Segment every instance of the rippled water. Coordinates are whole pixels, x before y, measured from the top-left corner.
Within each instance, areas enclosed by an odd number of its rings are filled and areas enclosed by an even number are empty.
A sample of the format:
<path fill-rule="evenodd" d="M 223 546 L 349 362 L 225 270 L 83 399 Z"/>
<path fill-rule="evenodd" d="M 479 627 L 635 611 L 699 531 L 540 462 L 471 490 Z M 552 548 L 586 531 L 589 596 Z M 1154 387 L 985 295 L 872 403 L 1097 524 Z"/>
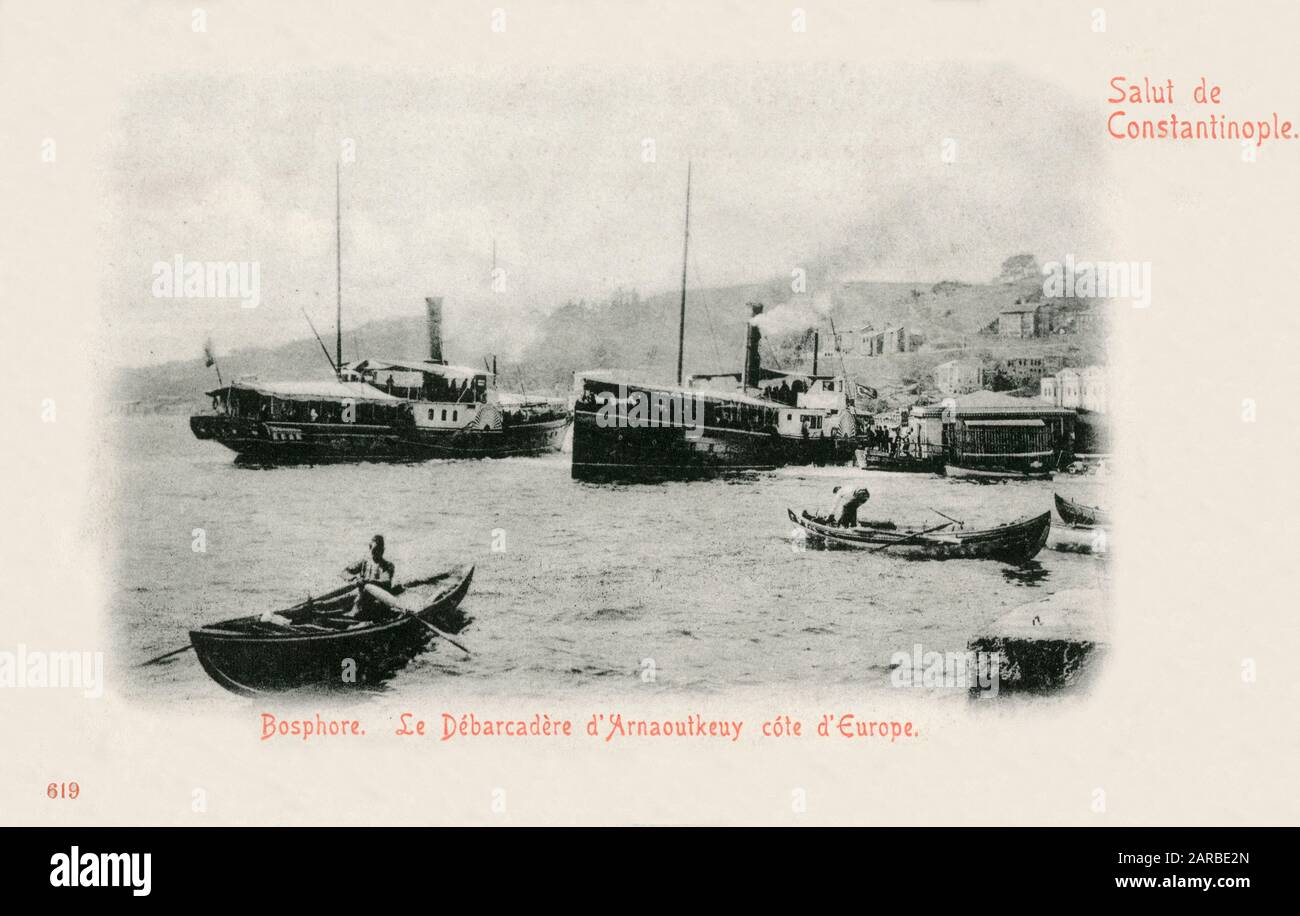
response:
<path fill-rule="evenodd" d="M 477 563 L 476 578 L 462 608 L 475 619 L 463 635 L 474 656 L 434 647 L 390 682 L 389 692 L 455 691 L 507 695 L 563 694 L 588 687 L 640 689 L 644 659 L 653 659 L 656 690 L 715 691 L 742 685 L 857 685 L 866 691 L 887 687 L 890 655 L 920 642 L 927 651 L 964 651 L 969 639 L 1011 607 L 1061 589 L 1098 587 L 1106 565 L 1094 557 L 1045 550 L 1023 570 L 992 561 L 913 562 L 888 555 L 796 549 L 785 507 L 824 506 L 836 482 L 864 481 L 874 496 L 862 516 L 935 524 L 937 509 L 979 528 L 1051 509 L 1053 489 L 1088 503 L 1107 503 L 1101 481 L 1064 478 L 1054 483 L 973 484 L 929 476 L 821 468 L 793 468 L 732 480 L 636 485 L 586 484 L 570 480 L 567 453 L 541 458 L 259 469 L 236 466 L 225 448 L 192 439 L 184 416 L 119 420 L 112 511 L 117 550 L 112 613 L 122 665 L 186 644 L 191 626 L 284 605 L 337 586 L 339 569 L 362 556 L 372 533 L 383 532 L 399 578 L 461 562 Z M 165 665 L 129 669 L 131 693 L 167 700 L 233 699 L 206 676 L 190 652 Z M 206 551 L 194 551 L 195 529 L 203 529 Z"/>

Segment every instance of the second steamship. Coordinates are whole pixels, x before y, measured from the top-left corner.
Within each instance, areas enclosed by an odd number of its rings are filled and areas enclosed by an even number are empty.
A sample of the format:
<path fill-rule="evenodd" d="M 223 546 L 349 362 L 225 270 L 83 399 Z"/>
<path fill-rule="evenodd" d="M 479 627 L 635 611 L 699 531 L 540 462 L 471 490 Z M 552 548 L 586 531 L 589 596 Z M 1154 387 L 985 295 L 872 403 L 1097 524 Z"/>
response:
<path fill-rule="evenodd" d="M 691 179 L 688 165 L 676 386 L 624 381 L 615 373 L 600 369 L 575 375 L 575 400 L 571 474 L 576 479 L 650 479 L 707 476 L 726 471 L 763 470 L 785 465 L 850 461 L 858 441 L 857 420 L 845 378 L 812 373 L 805 375 L 762 369 L 759 357 L 761 304 L 751 303 L 743 366 L 741 372 L 694 376 L 684 386 L 682 377 L 686 315 Z"/>
<path fill-rule="evenodd" d="M 673 478 L 703 476 L 729 471 L 764 470 L 786 465 L 850 461 L 857 443 L 857 422 L 843 377 L 779 372 L 760 367 L 759 355 L 760 329 L 751 319 L 748 329 L 744 366 L 740 373 L 692 376 L 684 387 L 621 381 L 617 373 L 598 370 L 577 375 L 571 476 L 580 479 L 623 478 Z M 750 304 L 754 318 L 761 314 L 762 305 Z"/>
<path fill-rule="evenodd" d="M 190 417 L 194 436 L 219 442 L 247 460 L 274 462 L 341 460 L 416 460 L 438 457 L 506 457 L 559 451 L 571 416 L 565 404 L 555 399 L 522 397 L 497 389 L 495 372 L 447 364 L 442 355 L 441 298 L 426 299 L 430 353 L 427 359 L 364 359 L 338 365 L 336 380 L 293 382 L 236 381 L 207 393 L 212 400 L 212 411 Z"/>

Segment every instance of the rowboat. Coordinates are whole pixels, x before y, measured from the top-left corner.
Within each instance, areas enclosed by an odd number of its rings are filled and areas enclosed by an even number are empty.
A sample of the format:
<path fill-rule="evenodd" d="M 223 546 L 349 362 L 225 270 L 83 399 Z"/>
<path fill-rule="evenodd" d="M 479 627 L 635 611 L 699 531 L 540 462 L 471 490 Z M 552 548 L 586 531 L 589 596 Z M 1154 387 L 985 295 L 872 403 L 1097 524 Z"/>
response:
<path fill-rule="evenodd" d="M 1109 525 L 1109 516 L 1105 511 L 1099 508 L 1085 505 L 1068 499 L 1058 494 L 1054 494 L 1057 511 L 1061 518 L 1069 525 L 1075 527 L 1092 527 Z"/>
<path fill-rule="evenodd" d="M 856 467 L 869 470 L 909 473 L 929 473 L 940 474 L 944 471 L 942 458 L 928 458 L 889 454 L 873 449 L 857 449 L 854 454 L 854 463 Z"/>
<path fill-rule="evenodd" d="M 1030 468 L 960 465 L 949 463 L 944 466 L 945 475 L 952 478 L 970 480 L 980 482 L 994 482 L 1010 480 L 1051 480 L 1053 475 L 1051 469 L 1044 467 Z"/>
<path fill-rule="evenodd" d="M 805 511 L 800 513 L 787 509 L 790 519 L 807 532 L 810 542 L 830 548 L 845 548 L 875 551 L 913 559 L 994 559 L 1013 564 L 1029 561 L 1042 549 L 1047 539 L 1051 521 L 1050 511 L 993 528 L 967 531 L 949 524 L 937 526 L 895 527 L 891 528 L 874 525 L 843 528 L 820 521 Z"/>
<path fill-rule="evenodd" d="M 455 633 L 469 622 L 457 608 L 469 588 L 475 567 L 461 565 L 433 576 L 409 580 L 391 589 L 387 604 L 399 609 L 379 620 L 360 621 L 345 615 L 352 606 L 355 589 L 348 587 L 272 614 L 240 617 L 200 627 L 189 635 L 203 669 L 223 688 L 244 696 L 306 687 L 345 688 L 381 682 L 405 665 L 434 638 L 429 625 Z"/>

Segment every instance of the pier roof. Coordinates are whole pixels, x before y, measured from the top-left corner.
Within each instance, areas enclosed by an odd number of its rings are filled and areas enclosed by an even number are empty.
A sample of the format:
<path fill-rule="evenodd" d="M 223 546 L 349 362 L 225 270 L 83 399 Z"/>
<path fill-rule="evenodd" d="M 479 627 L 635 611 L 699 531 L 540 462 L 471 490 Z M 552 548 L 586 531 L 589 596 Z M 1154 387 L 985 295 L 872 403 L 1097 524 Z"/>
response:
<path fill-rule="evenodd" d="M 949 409 L 958 418 L 1027 416 L 1032 417 L 1053 417 L 1076 414 L 1073 409 L 1059 407 L 1034 397 L 1016 397 L 999 392 L 980 390 L 926 405 L 920 405 L 912 408 L 912 414 L 919 417 L 944 415 Z"/>

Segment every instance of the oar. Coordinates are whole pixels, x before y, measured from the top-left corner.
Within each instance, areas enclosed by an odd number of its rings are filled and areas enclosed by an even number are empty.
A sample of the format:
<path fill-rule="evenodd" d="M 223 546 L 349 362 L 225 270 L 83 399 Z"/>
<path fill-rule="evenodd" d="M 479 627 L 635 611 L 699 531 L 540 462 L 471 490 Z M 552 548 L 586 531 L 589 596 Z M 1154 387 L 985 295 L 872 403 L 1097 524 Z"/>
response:
<path fill-rule="evenodd" d="M 353 582 L 318 596 L 310 596 L 304 601 L 290 607 L 286 610 L 295 610 L 304 608 L 314 603 L 329 600 L 340 597 L 355 589 L 356 584 Z"/>
<path fill-rule="evenodd" d="M 137 666 L 138 667 L 143 667 L 151 665 L 173 656 L 180 654 L 193 648 L 193 645 L 187 645 L 181 648 L 171 651 L 151 659 Z"/>
<path fill-rule="evenodd" d="M 917 532 L 904 538 L 896 540 L 874 549 L 869 552 L 879 552 L 888 548 L 899 545 L 947 527 L 953 522 L 947 522 L 945 523 L 923 531 Z"/>
<path fill-rule="evenodd" d="M 473 654 L 467 648 L 448 634 L 409 611 L 404 611 L 404 613 L 411 617 L 426 627 L 433 634 L 445 640 L 462 651 L 468 656 Z"/>
<path fill-rule="evenodd" d="M 424 620 L 416 612 L 399 602 L 397 598 L 385 589 L 372 583 L 364 586 L 367 594 L 399 613 L 412 618 L 424 626 L 434 634 L 460 649 L 468 655 L 472 654 L 467 648 L 448 634 Z"/>
<path fill-rule="evenodd" d="M 964 527 L 964 522 L 954 518 L 936 510 L 931 507 L 927 507 L 933 512 L 948 520 Z"/>
<path fill-rule="evenodd" d="M 309 597 L 304 601 L 285 610 L 296 610 L 305 608 L 316 602 L 325 601 L 342 596 L 356 588 L 355 584 L 348 584 L 319 596 Z M 136 667 L 144 667 L 149 666 L 192 649 L 192 645 L 185 646 L 165 653 L 140 664 Z"/>

